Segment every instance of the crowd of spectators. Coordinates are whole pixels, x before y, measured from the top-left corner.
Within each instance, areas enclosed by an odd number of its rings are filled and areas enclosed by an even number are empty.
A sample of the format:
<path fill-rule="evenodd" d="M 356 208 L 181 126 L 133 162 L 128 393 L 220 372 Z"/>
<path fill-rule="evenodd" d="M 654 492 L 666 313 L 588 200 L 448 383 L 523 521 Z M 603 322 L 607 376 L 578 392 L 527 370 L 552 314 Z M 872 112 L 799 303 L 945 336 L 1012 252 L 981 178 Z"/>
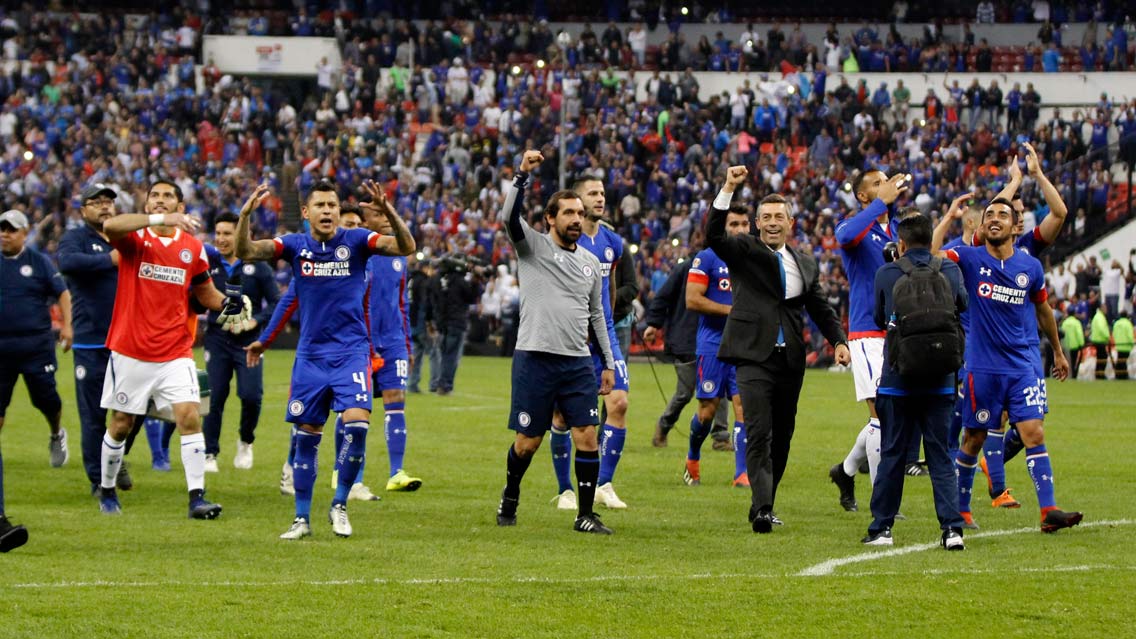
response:
<path fill-rule="evenodd" d="M 147 185 L 158 176 L 173 179 L 184 191 L 188 210 L 207 224 L 223 212 L 236 212 L 257 181 L 269 181 L 277 194 L 256 211 L 253 228 L 260 237 L 286 231 L 284 193 L 300 192 L 320 178 L 332 179 L 349 200 L 365 178 L 381 182 L 415 233 L 425 258 L 454 252 L 474 256 L 495 267 L 489 285 L 507 275 L 513 256 L 501 228 L 502 194 L 524 148 L 543 148 L 546 157 L 531 193 L 531 211 L 559 187 L 562 137 L 567 178 L 590 173 L 604 178 L 611 221 L 632 248 L 645 297 L 657 289 L 670 269 L 702 246 L 701 228 L 724 166 L 745 163 L 754 177 L 741 196 L 747 202 L 778 191 L 794 203 L 796 245 L 817 255 L 828 299 L 843 312 L 847 310 L 847 284 L 833 231 L 837 222 L 858 207 L 846 185 L 855 172 L 870 166 L 914 175 L 908 204 L 937 217 L 952 198 L 969 189 L 986 198 L 1001 188 L 1005 167 L 1028 135 L 1074 214 L 1065 229 L 1070 242 L 1104 227 L 1111 189 L 1109 133 L 1116 126 L 1123 141 L 1136 132 L 1136 102 L 1113 105 L 1105 96 L 1092 108 L 1040 122 L 1037 91 L 1012 87 L 1004 104 L 981 97 L 998 88 L 949 86 L 918 108 L 902 90 L 827 83 L 827 73 L 786 75 L 784 80 L 700 100 L 695 76 L 684 72 L 674 81 L 658 72 L 620 77 L 609 70 L 570 67 L 559 43 L 545 66 L 469 63 L 474 45 L 436 22 L 420 30 L 409 22 L 375 22 L 343 43 L 343 69 L 319 69 L 317 89 L 301 101 L 247 79 L 225 77 L 207 60 L 197 84 L 192 57 L 203 23 L 188 12 L 136 21 L 99 16 L 75 29 L 34 15 L 24 24 L 10 17 L 2 22 L 7 74 L 0 74 L 0 187 L 4 209 L 23 209 L 33 221 L 32 244 L 51 254 L 63 231 L 81 223 L 75 198 L 82 185 L 96 181 L 116 185 L 121 210 L 139 209 Z M 1029 179 L 1024 191 L 1031 226 L 1048 213 Z M 500 319 L 509 301 L 494 292 L 483 311 Z M 411 39 L 421 43 L 413 70 L 399 56 Z"/>

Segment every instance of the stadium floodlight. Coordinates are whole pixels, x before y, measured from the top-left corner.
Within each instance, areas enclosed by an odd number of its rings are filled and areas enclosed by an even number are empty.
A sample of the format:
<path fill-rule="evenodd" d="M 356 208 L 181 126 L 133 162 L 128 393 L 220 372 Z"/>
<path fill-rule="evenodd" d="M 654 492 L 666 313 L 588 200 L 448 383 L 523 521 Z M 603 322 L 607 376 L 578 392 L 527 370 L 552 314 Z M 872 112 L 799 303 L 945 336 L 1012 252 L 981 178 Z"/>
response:
<path fill-rule="evenodd" d="M 671 242 L 672 246 L 676 247 L 679 246 L 680 242 L 678 238 L 672 238 Z"/>
<path fill-rule="evenodd" d="M 683 16 L 687 16 L 689 14 L 689 10 L 687 6 L 683 6 L 680 11 Z"/>
<path fill-rule="evenodd" d="M 543 59 L 538 59 L 535 64 L 538 69 L 542 69 L 544 68 L 546 63 Z"/>
<path fill-rule="evenodd" d="M 425 255 L 422 251 L 418 251 L 416 254 L 416 260 L 421 261 L 425 259 Z"/>
<path fill-rule="evenodd" d="M 23 155 L 23 157 L 25 161 L 29 161 L 33 160 L 34 156 L 33 152 L 30 150 L 26 150 Z"/>
<path fill-rule="evenodd" d="M 921 127 L 926 125 L 926 121 L 925 119 L 921 119 L 920 118 L 919 123 Z"/>
<path fill-rule="evenodd" d="M 629 248 L 630 251 L 633 255 L 638 253 L 639 249 L 639 246 L 635 244 L 631 244 Z"/>
<path fill-rule="evenodd" d="M 747 46 L 752 48 L 754 46 L 754 42 L 752 39 L 748 39 L 746 43 Z"/>
<path fill-rule="evenodd" d="M 851 182 L 845 182 L 843 186 L 843 190 L 847 192 L 851 192 L 852 190 L 852 186 Z"/>
<path fill-rule="evenodd" d="M 512 74 L 515 75 L 520 75 L 521 71 L 521 67 L 518 65 L 513 65 L 511 69 Z"/>
<path fill-rule="evenodd" d="M 787 87 L 787 93 L 791 95 L 795 93 L 797 88 L 791 85 Z"/>

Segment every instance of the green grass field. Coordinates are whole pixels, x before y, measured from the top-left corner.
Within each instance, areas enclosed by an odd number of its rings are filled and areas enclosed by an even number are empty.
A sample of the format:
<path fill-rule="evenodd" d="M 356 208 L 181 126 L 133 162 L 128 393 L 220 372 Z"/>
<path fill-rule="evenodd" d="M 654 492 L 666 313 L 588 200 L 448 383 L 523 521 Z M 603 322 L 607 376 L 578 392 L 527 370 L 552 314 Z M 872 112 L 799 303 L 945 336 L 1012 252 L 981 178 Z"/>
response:
<path fill-rule="evenodd" d="M 864 421 L 865 409 L 855 404 L 849 375 L 811 372 L 806 380 L 790 466 L 779 494 L 778 513 L 787 523 L 770 535 L 754 535 L 747 525 L 748 492 L 730 487 L 733 453 L 703 452 L 703 486 L 691 489 L 681 483 L 686 438 L 675 432 L 669 448 L 655 449 L 648 443 L 662 401 L 647 364 L 632 365 L 630 435 L 614 484 L 630 509 L 602 514 L 617 534 L 604 539 L 571 531 L 572 516 L 550 505 L 555 488 L 548 453 L 543 450 L 526 477 L 517 527 L 499 530 L 493 521 L 511 435 L 505 428 L 509 393 L 509 360 L 466 358 L 452 397 L 410 396 L 407 468 L 425 480 L 417 494 L 384 494 L 382 502 L 350 505 L 355 537 L 336 539 L 321 514 L 330 502 L 331 445 L 323 443 L 312 538 L 297 543 L 277 540 L 292 520 L 292 501 L 276 487 L 289 429 L 283 423 L 291 353 L 273 351 L 267 361 L 266 396 L 251 472 L 233 470 L 238 404 L 226 414 L 220 474 L 207 476 L 208 495 L 226 508 L 218 521 L 186 520 L 184 478 L 176 458 L 173 473 L 152 472 L 143 438 L 130 457 L 136 489 L 122 495 L 124 517 L 101 517 L 82 471 L 69 354 L 61 357 L 59 375 L 73 457 L 62 470 L 48 467 L 47 428 L 18 389 L 3 434 L 8 514 L 31 530 L 29 544 L 0 558 L 0 628 L 6 637 L 895 637 L 931 637 L 982 632 L 988 636 L 1131 636 L 1136 582 L 1136 479 L 1130 454 L 1136 447 L 1136 383 L 1050 383 L 1050 441 L 1060 505 L 1087 513 L 1083 526 L 1051 536 L 1038 533 L 1036 500 L 1021 457 L 1012 461 L 1006 473 L 1024 508 L 995 512 L 984 499 L 974 507 L 982 532 L 968 536 L 966 553 L 939 550 L 928 479 L 910 478 L 893 551 L 868 551 L 858 542 L 870 520 L 866 476 L 858 480 L 859 513 L 843 513 L 826 470 L 844 455 Z M 367 481 L 379 493 L 385 482 L 387 463 L 381 429 L 372 429 Z M 655 366 L 665 390 L 673 388 L 673 370 Z"/>

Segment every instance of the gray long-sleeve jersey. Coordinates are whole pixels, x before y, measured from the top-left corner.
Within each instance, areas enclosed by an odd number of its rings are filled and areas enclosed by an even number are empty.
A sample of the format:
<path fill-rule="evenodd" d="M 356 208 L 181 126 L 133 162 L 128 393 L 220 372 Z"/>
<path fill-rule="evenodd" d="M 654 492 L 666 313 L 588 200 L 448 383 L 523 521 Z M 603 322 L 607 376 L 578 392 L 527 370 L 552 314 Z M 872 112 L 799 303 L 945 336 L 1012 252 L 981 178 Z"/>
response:
<path fill-rule="evenodd" d="M 602 280 L 599 260 L 587 250 L 561 248 L 547 235 L 534 231 L 523 218 L 523 192 L 529 176 L 520 172 L 507 191 L 504 207 L 507 218 L 507 234 L 515 249 L 518 259 L 518 275 L 520 294 L 520 322 L 516 349 L 570 356 L 589 356 L 589 331 L 602 352 L 606 368 L 615 369 L 602 306 Z"/>

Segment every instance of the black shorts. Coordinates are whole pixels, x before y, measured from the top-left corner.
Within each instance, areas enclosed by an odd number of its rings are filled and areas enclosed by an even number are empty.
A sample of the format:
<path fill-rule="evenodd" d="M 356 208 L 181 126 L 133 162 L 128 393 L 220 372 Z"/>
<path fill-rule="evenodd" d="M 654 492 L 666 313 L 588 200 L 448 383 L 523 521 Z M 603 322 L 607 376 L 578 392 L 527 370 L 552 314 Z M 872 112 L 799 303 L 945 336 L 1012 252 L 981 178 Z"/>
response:
<path fill-rule="evenodd" d="M 512 395 L 509 428 L 530 437 L 540 437 L 551 427 L 553 412 L 559 409 L 569 427 L 599 425 L 596 390 L 597 384 L 590 356 L 569 356 L 518 350 L 514 352 L 512 371 Z"/>

